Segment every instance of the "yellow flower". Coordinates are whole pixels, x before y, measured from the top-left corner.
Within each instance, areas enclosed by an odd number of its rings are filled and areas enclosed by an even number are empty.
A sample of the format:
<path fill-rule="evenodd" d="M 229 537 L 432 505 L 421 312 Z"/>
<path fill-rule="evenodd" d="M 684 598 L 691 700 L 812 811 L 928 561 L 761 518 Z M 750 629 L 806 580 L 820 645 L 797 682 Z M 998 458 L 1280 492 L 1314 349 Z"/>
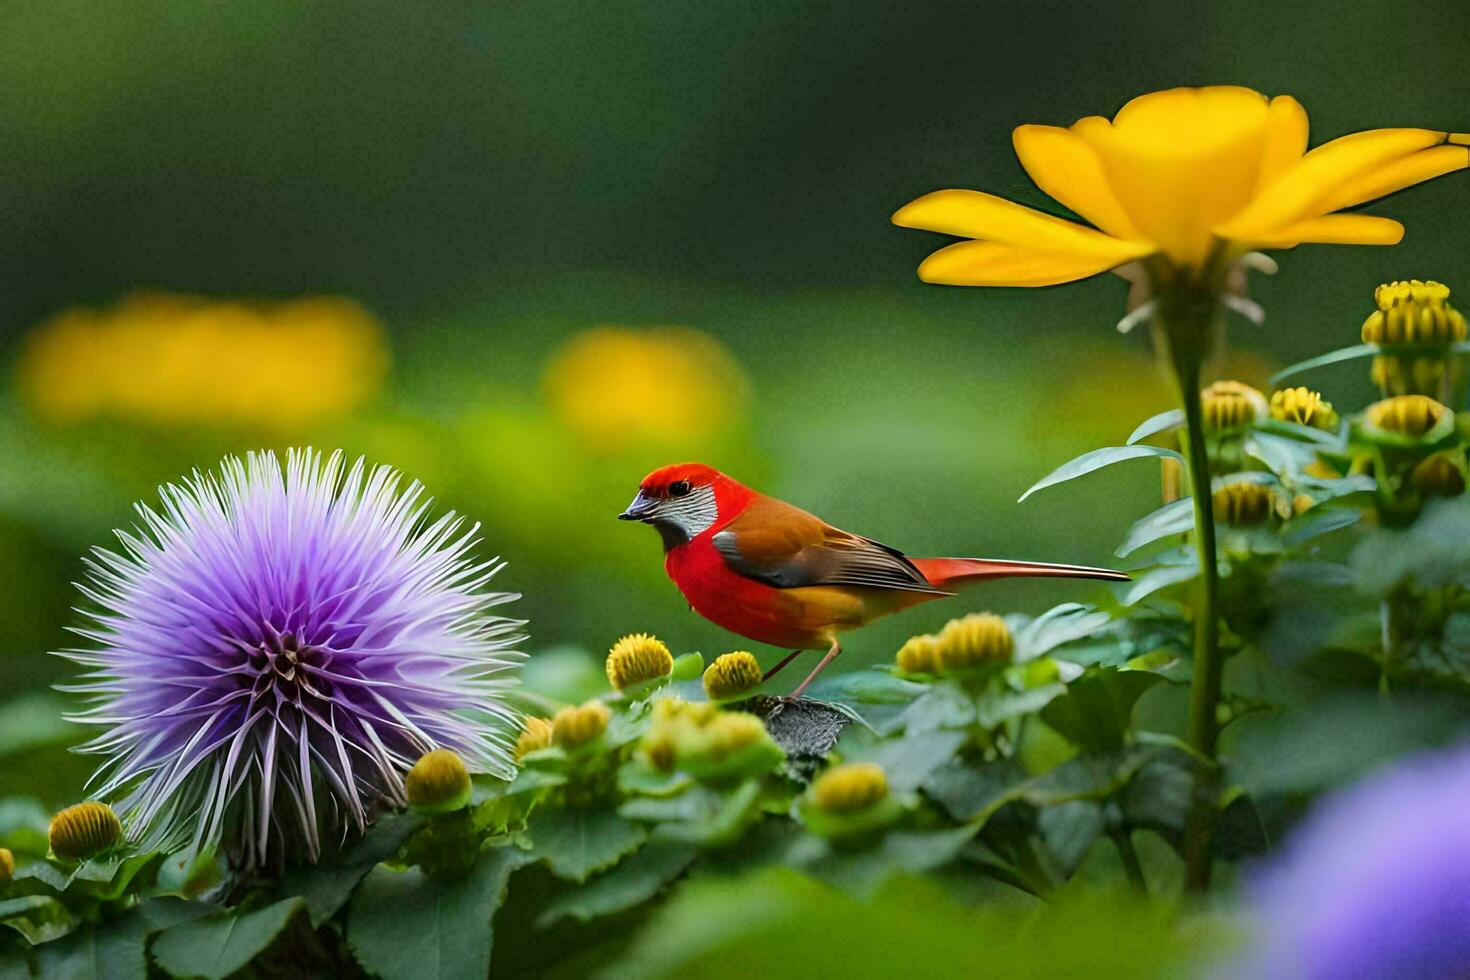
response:
<path fill-rule="evenodd" d="M 40 418 L 68 424 L 104 417 L 163 425 L 188 424 L 250 426 L 289 430 L 355 410 L 378 392 L 387 374 L 389 355 L 382 326 L 357 304 L 342 298 L 316 297 L 287 301 L 229 301 L 160 293 L 130 295 L 108 310 L 71 309 L 40 325 L 27 337 L 16 366 L 17 387 L 24 402 Z"/>
<path fill-rule="evenodd" d="M 102 802 L 88 801 L 67 807 L 54 815 L 49 828 L 49 842 L 53 853 L 60 858 L 70 860 L 84 860 L 109 849 L 120 841 L 122 830 L 120 821 L 110 806 Z"/>
<path fill-rule="evenodd" d="M 1002 617 L 991 613 L 975 613 L 949 621 L 938 635 L 937 661 L 941 672 L 954 672 L 984 665 L 1009 663 L 1014 653 L 1014 641 L 1009 628 Z"/>
<path fill-rule="evenodd" d="M 1369 424 L 1379 429 L 1415 438 L 1422 437 L 1438 424 L 1449 410 L 1438 401 L 1422 395 L 1402 395 L 1383 400 L 1369 406 L 1364 413 Z"/>
<path fill-rule="evenodd" d="M 446 813 L 461 809 L 469 802 L 472 791 L 471 778 L 461 757 L 450 749 L 437 749 L 423 755 L 408 772 L 405 778 L 405 789 L 409 804 L 414 808 L 426 813 Z"/>
<path fill-rule="evenodd" d="M 820 809 L 829 813 L 849 813 L 870 808 L 888 796 L 888 782 L 884 770 L 878 765 L 868 762 L 853 762 L 834 766 L 818 777 L 811 787 L 812 799 Z"/>
<path fill-rule="evenodd" d="M 527 716 L 515 748 L 515 757 L 517 762 L 526 755 L 546 748 L 551 744 L 552 732 L 552 724 L 550 720 L 541 717 Z"/>
<path fill-rule="evenodd" d="M 937 637 L 930 635 L 919 635 L 911 638 L 901 647 L 896 656 L 896 664 L 901 671 L 911 674 L 937 673 L 939 663 L 939 643 Z"/>
<path fill-rule="evenodd" d="M 1361 333 L 1363 342 L 1375 344 L 1428 346 L 1442 346 L 1467 339 L 1467 325 L 1465 317 L 1448 303 L 1450 289 L 1435 281 L 1410 280 L 1380 285 L 1375 291 L 1375 302 L 1378 308 L 1365 320 Z"/>
<path fill-rule="evenodd" d="M 1215 382 L 1200 392 L 1204 422 L 1206 431 L 1220 431 L 1238 428 L 1248 425 L 1265 416 L 1267 412 L 1267 402 L 1261 392 L 1250 386 L 1237 381 L 1225 380 Z"/>
<path fill-rule="evenodd" d="M 1326 430 L 1334 429 L 1338 422 L 1338 417 L 1330 402 L 1325 401 L 1320 394 L 1305 387 L 1298 387 L 1276 391 L 1270 400 L 1270 413 L 1272 418 Z"/>
<path fill-rule="evenodd" d="M 1271 99 L 1244 87 L 1221 86 L 1165 90 L 1134 98 L 1112 118 L 1085 117 L 1069 128 L 1026 124 L 1014 130 L 1013 143 L 1021 164 L 1039 187 L 1093 226 L 1061 219 L 988 194 L 967 190 L 940 190 L 913 201 L 893 215 L 895 224 L 972 239 L 940 249 L 920 265 L 919 277 L 933 283 L 981 286 L 1042 286 L 1081 279 L 1141 259 L 1162 255 L 1174 266 L 1201 269 L 1222 250 L 1227 261 L 1258 248 L 1287 248 L 1304 243 L 1395 245 L 1404 233 L 1398 221 L 1369 215 L 1337 213 L 1470 164 L 1470 136 L 1422 129 L 1381 129 L 1350 134 L 1308 151 L 1307 112 L 1289 95 Z"/>
<path fill-rule="evenodd" d="M 1225 485 L 1214 491 L 1212 498 L 1214 519 L 1219 522 L 1240 526 L 1258 525 L 1268 520 L 1274 509 L 1274 501 L 1270 490 L 1261 484 L 1246 482 L 1238 482 Z"/>
<path fill-rule="evenodd" d="M 754 655 L 746 651 L 736 651 L 719 656 L 706 670 L 703 676 L 703 683 L 707 696 L 714 701 L 732 700 L 744 696 L 759 686 L 763 678 L 762 670 Z"/>
<path fill-rule="evenodd" d="M 604 733 L 611 718 L 611 712 L 602 702 L 594 700 L 577 707 L 563 708 L 555 714 L 551 722 L 553 743 L 564 748 L 576 748 L 584 746 L 596 740 Z"/>
<path fill-rule="evenodd" d="M 610 452 L 641 443 L 686 445 L 711 439 L 732 430 L 743 418 L 748 398 L 748 381 L 734 357 L 713 337 L 693 329 L 669 327 L 638 330 L 607 326 L 591 328 L 568 341 L 550 360 L 543 377 L 543 389 L 559 419 L 593 449 Z"/>
<path fill-rule="evenodd" d="M 605 668 L 609 681 L 614 688 L 620 691 L 633 685 L 668 675 L 673 668 L 673 658 L 666 645 L 651 635 L 638 633 L 622 637 L 611 648 L 605 662 Z"/>

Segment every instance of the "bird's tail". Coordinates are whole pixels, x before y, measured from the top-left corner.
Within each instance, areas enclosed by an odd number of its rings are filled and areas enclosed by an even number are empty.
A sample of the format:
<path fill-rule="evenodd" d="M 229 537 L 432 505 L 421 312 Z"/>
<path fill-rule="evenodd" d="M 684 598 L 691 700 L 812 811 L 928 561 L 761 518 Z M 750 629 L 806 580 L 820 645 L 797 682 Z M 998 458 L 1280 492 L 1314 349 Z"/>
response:
<path fill-rule="evenodd" d="M 1122 572 L 1101 568 L 1064 564 L 992 559 L 943 558 L 919 558 L 910 560 L 935 588 L 945 588 L 967 582 L 1001 578 L 1028 577 L 1081 578 L 1115 581 L 1129 581 L 1130 576 Z"/>

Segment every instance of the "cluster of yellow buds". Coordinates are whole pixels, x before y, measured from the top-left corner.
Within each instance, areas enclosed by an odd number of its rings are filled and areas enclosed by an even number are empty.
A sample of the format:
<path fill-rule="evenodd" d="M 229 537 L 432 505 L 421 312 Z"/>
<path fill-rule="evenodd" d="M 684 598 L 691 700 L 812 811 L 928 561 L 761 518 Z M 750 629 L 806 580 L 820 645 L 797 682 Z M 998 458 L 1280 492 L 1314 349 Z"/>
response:
<path fill-rule="evenodd" d="M 741 699 L 755 690 L 763 681 L 763 672 L 757 660 L 752 653 L 745 651 L 734 651 L 717 657 L 703 673 L 703 685 L 707 695 L 713 701 L 728 701 Z"/>
<path fill-rule="evenodd" d="M 1466 340 L 1467 334 L 1466 318 L 1448 302 L 1450 290 L 1439 282 L 1411 280 L 1380 285 L 1375 292 L 1376 309 L 1364 322 L 1361 335 L 1364 342 L 1399 349 L 1375 356 L 1372 366 L 1372 379 L 1385 395 L 1421 394 L 1456 400 L 1464 373 L 1458 362 L 1447 356 L 1450 345 Z"/>
<path fill-rule="evenodd" d="M 808 829 L 839 844 L 870 838 L 902 815 L 903 807 L 891 794 L 887 774 L 882 767 L 872 762 L 856 761 L 835 765 L 825 771 L 813 782 L 799 802 L 799 812 Z"/>
<path fill-rule="evenodd" d="M 410 806 L 423 813 L 439 814 L 457 811 L 468 805 L 473 790 L 470 775 L 461 757 L 450 749 L 437 749 L 424 754 L 409 771 L 405 778 L 405 791 Z"/>
<path fill-rule="evenodd" d="M 1213 383 L 1201 391 L 1201 398 L 1204 426 L 1207 431 L 1216 433 L 1242 428 L 1267 416 L 1268 404 L 1264 395 L 1256 389 L 1239 381 L 1223 380 Z"/>
<path fill-rule="evenodd" d="M 896 664 L 899 670 L 908 674 L 933 674 L 939 671 L 939 639 L 929 633 L 912 637 L 903 644 L 896 656 Z"/>
<path fill-rule="evenodd" d="M 522 730 L 519 735 L 514 754 L 518 762 L 525 756 L 550 746 L 552 735 L 552 724 L 550 719 L 528 715 L 524 720 Z"/>
<path fill-rule="evenodd" d="M 593 743 L 603 735 L 611 718 L 611 713 L 608 707 L 599 700 L 591 700 L 580 706 L 571 706 L 560 709 L 551 720 L 551 743 L 565 749 L 578 749 Z"/>
<path fill-rule="evenodd" d="M 1277 390 L 1271 397 L 1269 409 L 1271 418 L 1325 430 L 1336 429 L 1338 422 L 1338 416 L 1330 402 L 1325 401 L 1321 394 L 1304 387 Z"/>
<path fill-rule="evenodd" d="M 973 613 L 947 622 L 938 635 L 936 647 L 936 662 L 941 673 L 957 673 L 983 667 L 1010 663 L 1014 655 L 1014 641 L 1010 630 L 1002 617 L 992 613 Z"/>
<path fill-rule="evenodd" d="M 118 844 L 122 835 L 121 822 L 111 807 L 102 802 L 88 801 L 67 807 L 54 815 L 49 828 L 49 841 L 52 852 L 59 858 L 67 860 L 84 860 L 106 851 Z"/>
<path fill-rule="evenodd" d="M 606 673 L 609 681 L 614 689 L 621 691 L 666 677 L 670 674 L 673 668 L 674 660 L 667 646 L 651 634 L 636 633 L 623 636 L 610 649 L 605 662 Z"/>
<path fill-rule="evenodd" d="M 750 713 L 722 710 L 712 702 L 692 703 L 673 698 L 665 698 L 655 703 L 652 725 L 639 744 L 640 753 L 651 766 L 665 772 L 681 770 L 701 781 L 713 784 L 728 783 L 769 771 L 784 761 L 784 753 L 770 737 L 762 721 Z"/>
<path fill-rule="evenodd" d="M 1270 518 L 1275 510 L 1275 499 L 1270 489 L 1262 484 L 1251 482 L 1236 482 L 1223 485 L 1212 493 L 1212 508 L 1215 521 L 1236 526 L 1251 526 L 1263 524 Z"/>

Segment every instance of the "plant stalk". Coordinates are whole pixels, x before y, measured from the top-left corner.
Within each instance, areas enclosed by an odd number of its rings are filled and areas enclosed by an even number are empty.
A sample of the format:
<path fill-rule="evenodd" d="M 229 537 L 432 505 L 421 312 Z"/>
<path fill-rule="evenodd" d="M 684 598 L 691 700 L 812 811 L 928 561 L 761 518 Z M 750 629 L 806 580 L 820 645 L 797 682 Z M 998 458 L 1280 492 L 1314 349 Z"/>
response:
<path fill-rule="evenodd" d="M 1120 827 L 1113 830 L 1110 835 L 1118 851 L 1126 874 L 1132 888 L 1141 895 L 1147 895 L 1147 885 L 1139 857 L 1128 830 Z"/>

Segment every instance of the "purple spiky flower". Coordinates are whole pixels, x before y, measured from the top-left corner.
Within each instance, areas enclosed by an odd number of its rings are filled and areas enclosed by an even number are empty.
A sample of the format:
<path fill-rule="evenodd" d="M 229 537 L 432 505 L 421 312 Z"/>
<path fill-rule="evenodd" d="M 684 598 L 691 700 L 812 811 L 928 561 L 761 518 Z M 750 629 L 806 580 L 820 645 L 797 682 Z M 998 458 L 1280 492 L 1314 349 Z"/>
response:
<path fill-rule="evenodd" d="M 397 472 L 307 450 L 291 450 L 283 466 L 271 451 L 224 459 L 217 476 L 201 474 L 161 490 L 161 510 L 139 504 L 140 527 L 119 534 L 121 553 L 95 548 L 81 591 L 96 607 L 82 611 L 93 623 L 76 631 L 96 646 L 62 653 L 91 670 L 65 689 L 85 694 L 90 706 L 72 719 L 106 729 L 81 750 L 108 756 L 94 778 L 96 796 L 116 796 L 131 838 L 152 849 L 220 843 L 236 863 L 249 868 L 295 856 L 316 859 L 323 835 L 361 830 L 378 810 L 404 801 L 403 775 L 423 752 L 452 748 L 475 770 L 510 776 L 517 715 L 505 700 L 521 622 L 490 615 L 488 609 L 518 596 L 484 590 L 503 563 L 470 557 L 475 532 L 451 512 L 429 522 L 429 504 L 417 482 L 400 491 Z"/>

